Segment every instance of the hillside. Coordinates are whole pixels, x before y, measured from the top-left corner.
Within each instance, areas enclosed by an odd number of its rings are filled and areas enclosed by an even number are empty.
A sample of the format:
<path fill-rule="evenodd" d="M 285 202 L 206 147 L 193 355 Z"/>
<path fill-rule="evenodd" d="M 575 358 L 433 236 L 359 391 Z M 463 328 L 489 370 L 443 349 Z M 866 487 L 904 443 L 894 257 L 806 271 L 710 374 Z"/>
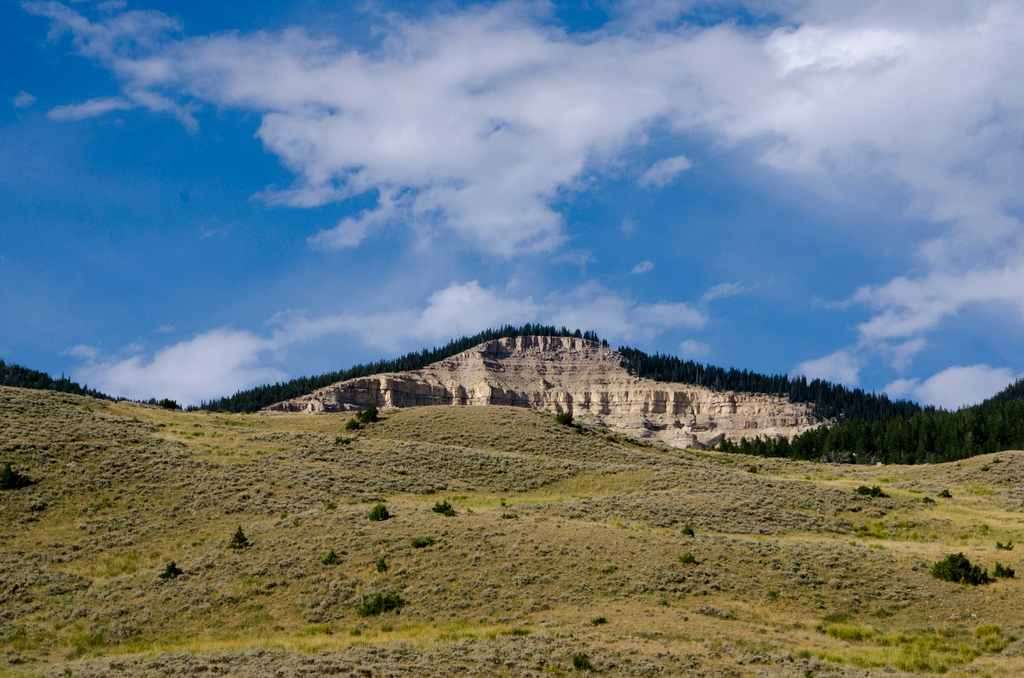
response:
<path fill-rule="evenodd" d="M 1003 578 L 979 587 L 950 583 L 929 576 L 931 564 L 958 551 L 991 571 L 998 562 L 1021 571 L 1020 551 L 995 547 L 1024 540 L 1024 452 L 1002 452 L 952 464 L 874 467 L 824 464 L 711 452 L 680 451 L 586 428 L 578 432 L 535 410 L 513 407 L 423 407 L 395 410 L 357 432 L 343 432 L 346 417 L 284 412 L 273 416 L 181 412 L 44 391 L 0 388 L 0 460 L 37 482 L 0 495 L 0 674 L 17 676 L 204 675 L 584 675 L 589 665 L 602 675 L 858 676 L 937 672 L 999 676 L 1024 675 L 1020 580 Z M 250 543 L 245 549 L 228 547 L 239 526 Z M 367 517 L 382 502 L 393 517 L 377 522 Z M 886 496 L 859 495 L 860 485 L 878 485 Z M 172 559 L 183 574 L 160 579 Z M 454 516 L 432 510 L 448 501 Z"/>
<path fill-rule="evenodd" d="M 566 413 L 587 424 L 600 426 L 641 439 L 656 439 L 678 448 L 714 446 L 724 439 L 739 440 L 746 436 L 792 436 L 817 425 L 808 405 L 791 403 L 785 396 L 715 390 L 681 383 L 672 384 L 635 377 L 623 365 L 623 355 L 597 341 L 574 336 L 520 336 L 493 339 L 420 369 L 372 375 L 338 382 L 303 396 L 272 405 L 269 410 L 318 412 L 351 410 L 373 406 L 381 408 L 435 405 L 500 405 L 528 407 L 551 413 Z"/>

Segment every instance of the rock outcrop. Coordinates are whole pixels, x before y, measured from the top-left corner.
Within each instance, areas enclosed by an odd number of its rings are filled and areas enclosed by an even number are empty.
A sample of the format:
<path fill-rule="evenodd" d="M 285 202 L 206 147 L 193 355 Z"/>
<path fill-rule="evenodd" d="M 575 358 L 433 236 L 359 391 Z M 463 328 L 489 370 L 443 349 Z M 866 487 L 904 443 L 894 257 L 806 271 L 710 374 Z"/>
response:
<path fill-rule="evenodd" d="M 554 413 L 569 412 L 578 420 L 637 437 L 661 440 L 676 447 L 711 447 L 724 437 L 735 440 L 745 436 L 792 436 L 817 424 L 808 405 L 771 395 L 712 390 L 701 386 L 660 382 L 635 377 L 622 367 L 620 354 L 596 342 L 570 337 L 526 336 L 489 341 L 421 369 L 395 373 L 386 373 L 338 382 L 301 397 L 277 403 L 266 409 L 276 411 L 333 412 L 376 406 L 382 408 L 436 405 L 503 405 L 529 407 Z"/>

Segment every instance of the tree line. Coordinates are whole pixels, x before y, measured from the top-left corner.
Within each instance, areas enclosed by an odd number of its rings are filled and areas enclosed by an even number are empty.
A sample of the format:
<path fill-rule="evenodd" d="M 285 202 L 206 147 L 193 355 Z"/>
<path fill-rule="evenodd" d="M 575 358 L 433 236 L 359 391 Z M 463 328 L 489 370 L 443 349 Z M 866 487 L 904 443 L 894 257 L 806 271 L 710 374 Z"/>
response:
<path fill-rule="evenodd" d="M 79 384 L 62 375 L 59 379 L 55 379 L 45 372 L 34 370 L 16 364 L 0 361 L 0 385 L 15 387 L 56 391 L 111 400 L 111 397 L 97 390 Z"/>
<path fill-rule="evenodd" d="M 819 379 L 809 380 L 804 376 L 766 375 L 747 370 L 729 369 L 699 363 L 660 353 L 651 355 L 631 347 L 622 347 L 617 350 L 623 357 L 623 366 L 636 376 L 664 382 L 676 382 L 702 386 L 713 389 L 786 396 L 793 403 L 811 403 L 814 416 L 820 420 L 838 419 L 843 420 L 882 420 L 897 416 L 910 416 L 923 410 L 918 404 L 907 401 L 892 401 L 886 395 L 867 392 L 858 388 L 850 388 Z"/>
<path fill-rule="evenodd" d="M 977 455 L 1024 447 L 1024 380 L 1020 380 L 981 404 L 952 411 L 930 408 L 908 415 L 898 415 L 876 420 L 846 420 L 799 434 L 792 439 L 763 437 L 752 440 L 744 439 L 737 443 L 726 441 L 720 447 L 725 451 L 797 459 L 860 463 L 884 463 L 915 464 L 953 461 Z"/>
<path fill-rule="evenodd" d="M 301 396 L 339 381 L 368 376 L 385 372 L 395 372 L 419 369 L 467 350 L 483 342 L 506 337 L 533 336 L 552 336 L 575 337 L 602 343 L 607 346 L 607 342 L 600 339 L 596 332 L 577 330 L 533 323 L 518 326 L 508 325 L 455 339 L 442 346 L 409 353 L 397 358 L 356 365 L 346 370 L 337 371 L 260 386 L 240 391 L 230 396 L 204 402 L 190 409 L 230 412 L 254 412 L 275 403 Z"/>

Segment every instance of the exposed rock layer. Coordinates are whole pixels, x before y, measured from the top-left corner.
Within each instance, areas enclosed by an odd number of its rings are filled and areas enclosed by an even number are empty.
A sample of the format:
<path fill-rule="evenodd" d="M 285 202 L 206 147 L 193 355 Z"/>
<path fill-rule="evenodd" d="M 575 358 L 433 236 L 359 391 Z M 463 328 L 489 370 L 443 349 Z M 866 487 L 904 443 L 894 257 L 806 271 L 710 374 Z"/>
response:
<path fill-rule="evenodd" d="M 335 383 L 307 395 L 270 406 L 268 410 L 285 411 L 328 412 L 375 406 L 382 408 L 434 405 L 505 405 L 530 407 L 555 413 L 570 412 L 579 420 L 638 437 L 658 439 L 678 447 L 713 445 L 724 436 L 735 441 L 744 436 L 783 435 L 789 437 L 816 425 L 808 406 L 778 396 L 715 390 L 693 385 L 659 382 L 635 377 L 622 367 L 620 354 L 600 344 L 579 338 L 530 336 L 493 340 L 418 370 L 374 375 Z"/>

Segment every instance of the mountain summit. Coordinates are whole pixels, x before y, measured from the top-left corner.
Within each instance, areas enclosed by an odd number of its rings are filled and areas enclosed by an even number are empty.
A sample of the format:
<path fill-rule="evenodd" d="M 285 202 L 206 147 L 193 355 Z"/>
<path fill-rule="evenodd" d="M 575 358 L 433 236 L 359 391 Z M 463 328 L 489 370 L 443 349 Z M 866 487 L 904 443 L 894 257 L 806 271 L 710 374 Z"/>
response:
<path fill-rule="evenodd" d="M 661 382 L 634 376 L 623 366 L 623 356 L 601 343 L 583 338 L 560 336 L 516 336 L 485 341 L 465 351 L 417 370 L 376 374 L 337 382 L 303 396 L 283 401 L 265 408 L 270 411 L 331 412 L 369 407 L 400 408 L 433 405 L 500 405 L 526 407 L 553 413 L 571 413 L 577 420 L 641 438 L 656 439 L 676 447 L 709 447 L 725 438 L 736 441 L 743 437 L 795 435 L 817 425 L 809 404 L 791 402 L 785 396 L 714 390 L 697 385 Z"/>

